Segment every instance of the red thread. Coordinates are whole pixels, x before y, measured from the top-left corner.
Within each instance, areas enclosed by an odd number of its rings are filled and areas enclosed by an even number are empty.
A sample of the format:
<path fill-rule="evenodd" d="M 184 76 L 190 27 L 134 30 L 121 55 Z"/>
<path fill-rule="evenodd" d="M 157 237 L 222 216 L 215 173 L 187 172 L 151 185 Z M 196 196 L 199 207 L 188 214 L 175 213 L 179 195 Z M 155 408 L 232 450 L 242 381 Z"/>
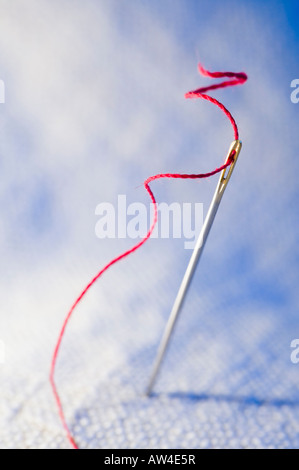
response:
<path fill-rule="evenodd" d="M 242 84 L 247 80 L 247 75 L 243 72 L 238 73 L 228 72 L 210 72 L 205 69 L 198 63 L 198 69 L 201 74 L 208 77 L 213 78 L 219 78 L 224 77 L 235 78 L 234 80 L 230 80 L 221 82 L 217 84 L 206 87 L 203 87 L 189 92 L 185 94 L 185 98 L 202 98 L 207 100 L 218 106 L 226 115 L 230 121 L 233 127 L 235 140 L 238 140 L 239 137 L 238 130 L 236 123 L 230 112 L 224 107 L 224 105 L 217 100 L 204 93 L 208 91 L 235 85 Z"/>
<path fill-rule="evenodd" d="M 146 235 L 141 241 L 125 252 L 113 259 L 99 271 L 96 275 L 87 285 L 76 300 L 69 311 L 64 321 L 53 353 L 50 372 L 50 382 L 54 396 L 58 409 L 59 415 L 69 441 L 71 445 L 74 449 L 79 449 L 71 433 L 66 421 L 61 400 L 57 390 L 54 378 L 56 364 L 63 337 L 65 333 L 66 327 L 75 309 L 87 292 L 100 276 L 113 265 L 138 249 L 149 239 L 153 231 L 157 221 L 157 204 L 153 193 L 149 185 L 152 181 L 162 178 L 172 178 L 193 179 L 206 178 L 216 174 L 229 166 L 233 162 L 234 153 L 232 153 L 230 158 L 226 163 L 212 171 L 207 173 L 197 174 L 175 174 L 171 173 L 165 174 L 158 174 L 147 178 L 144 182 L 144 186 L 147 191 L 154 206 L 154 214 L 153 221 Z M 213 85 L 207 87 L 203 87 L 189 92 L 185 94 L 185 98 L 200 98 L 208 100 L 219 107 L 226 115 L 232 124 L 235 140 L 239 139 L 238 129 L 235 120 L 227 109 L 217 100 L 204 93 L 207 91 L 234 85 L 242 84 L 247 80 L 247 76 L 244 72 L 239 73 L 227 72 L 210 72 L 206 70 L 199 64 L 198 67 L 199 71 L 202 75 L 214 78 L 228 77 L 233 79 Z"/>

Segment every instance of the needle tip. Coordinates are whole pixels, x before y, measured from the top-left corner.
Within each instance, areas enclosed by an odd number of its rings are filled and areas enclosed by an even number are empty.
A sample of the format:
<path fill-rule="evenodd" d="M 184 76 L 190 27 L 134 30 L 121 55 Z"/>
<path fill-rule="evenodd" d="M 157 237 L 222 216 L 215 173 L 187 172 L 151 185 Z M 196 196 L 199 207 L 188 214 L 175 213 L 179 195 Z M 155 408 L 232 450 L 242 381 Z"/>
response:
<path fill-rule="evenodd" d="M 152 396 L 153 395 L 152 391 L 152 387 L 148 386 L 145 391 L 144 394 L 144 396 L 148 398 Z"/>

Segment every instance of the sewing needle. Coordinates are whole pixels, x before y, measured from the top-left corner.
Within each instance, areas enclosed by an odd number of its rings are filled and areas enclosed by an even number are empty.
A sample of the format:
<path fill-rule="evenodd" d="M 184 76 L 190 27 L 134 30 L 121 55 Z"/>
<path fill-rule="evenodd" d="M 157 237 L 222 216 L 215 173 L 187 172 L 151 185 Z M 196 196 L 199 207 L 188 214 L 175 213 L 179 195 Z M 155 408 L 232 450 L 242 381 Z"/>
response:
<path fill-rule="evenodd" d="M 192 254 L 187 268 L 179 289 L 172 309 L 163 335 L 159 346 L 154 364 L 147 389 L 146 390 L 146 395 L 150 395 L 159 371 L 169 343 L 171 335 L 175 326 L 177 320 L 197 265 L 204 248 L 206 241 L 215 217 L 223 195 L 235 165 L 242 146 L 241 141 L 235 139 L 231 145 L 226 160 L 228 162 L 234 152 L 232 163 L 221 172 L 219 180 L 211 203 L 206 217 Z"/>

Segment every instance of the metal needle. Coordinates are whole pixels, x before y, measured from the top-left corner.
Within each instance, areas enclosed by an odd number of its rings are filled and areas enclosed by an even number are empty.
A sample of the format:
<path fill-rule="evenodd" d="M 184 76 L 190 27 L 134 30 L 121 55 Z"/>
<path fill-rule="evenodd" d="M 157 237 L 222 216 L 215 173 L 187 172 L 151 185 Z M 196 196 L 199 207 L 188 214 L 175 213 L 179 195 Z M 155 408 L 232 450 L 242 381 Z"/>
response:
<path fill-rule="evenodd" d="M 206 217 L 202 229 L 200 233 L 178 292 L 171 312 L 163 335 L 160 343 L 146 392 L 148 396 L 151 392 L 162 362 L 172 333 L 180 312 L 189 287 L 199 260 L 204 248 L 205 244 L 223 195 L 235 165 L 242 146 L 241 142 L 239 140 L 235 140 L 231 145 L 227 157 L 226 162 L 231 158 L 232 152 L 235 152 L 231 165 L 224 169 L 221 173 L 215 192 Z"/>

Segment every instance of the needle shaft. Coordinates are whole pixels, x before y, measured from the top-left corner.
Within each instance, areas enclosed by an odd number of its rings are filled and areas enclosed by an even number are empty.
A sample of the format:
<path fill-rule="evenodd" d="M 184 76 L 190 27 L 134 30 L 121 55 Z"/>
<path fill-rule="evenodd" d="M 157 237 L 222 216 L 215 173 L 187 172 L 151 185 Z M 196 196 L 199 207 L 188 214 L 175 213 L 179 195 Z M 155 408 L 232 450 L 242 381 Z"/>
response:
<path fill-rule="evenodd" d="M 146 393 L 148 395 L 150 394 L 154 385 L 164 357 L 174 328 L 181 310 L 189 287 L 206 242 L 209 233 L 214 220 L 223 195 L 239 153 L 241 148 L 241 141 L 234 141 L 231 145 L 227 158 L 230 158 L 232 151 L 235 151 L 234 160 L 230 166 L 221 173 L 216 189 L 201 231 L 198 238 L 182 281 L 179 289 L 159 346 L 155 361 L 153 367 Z"/>

